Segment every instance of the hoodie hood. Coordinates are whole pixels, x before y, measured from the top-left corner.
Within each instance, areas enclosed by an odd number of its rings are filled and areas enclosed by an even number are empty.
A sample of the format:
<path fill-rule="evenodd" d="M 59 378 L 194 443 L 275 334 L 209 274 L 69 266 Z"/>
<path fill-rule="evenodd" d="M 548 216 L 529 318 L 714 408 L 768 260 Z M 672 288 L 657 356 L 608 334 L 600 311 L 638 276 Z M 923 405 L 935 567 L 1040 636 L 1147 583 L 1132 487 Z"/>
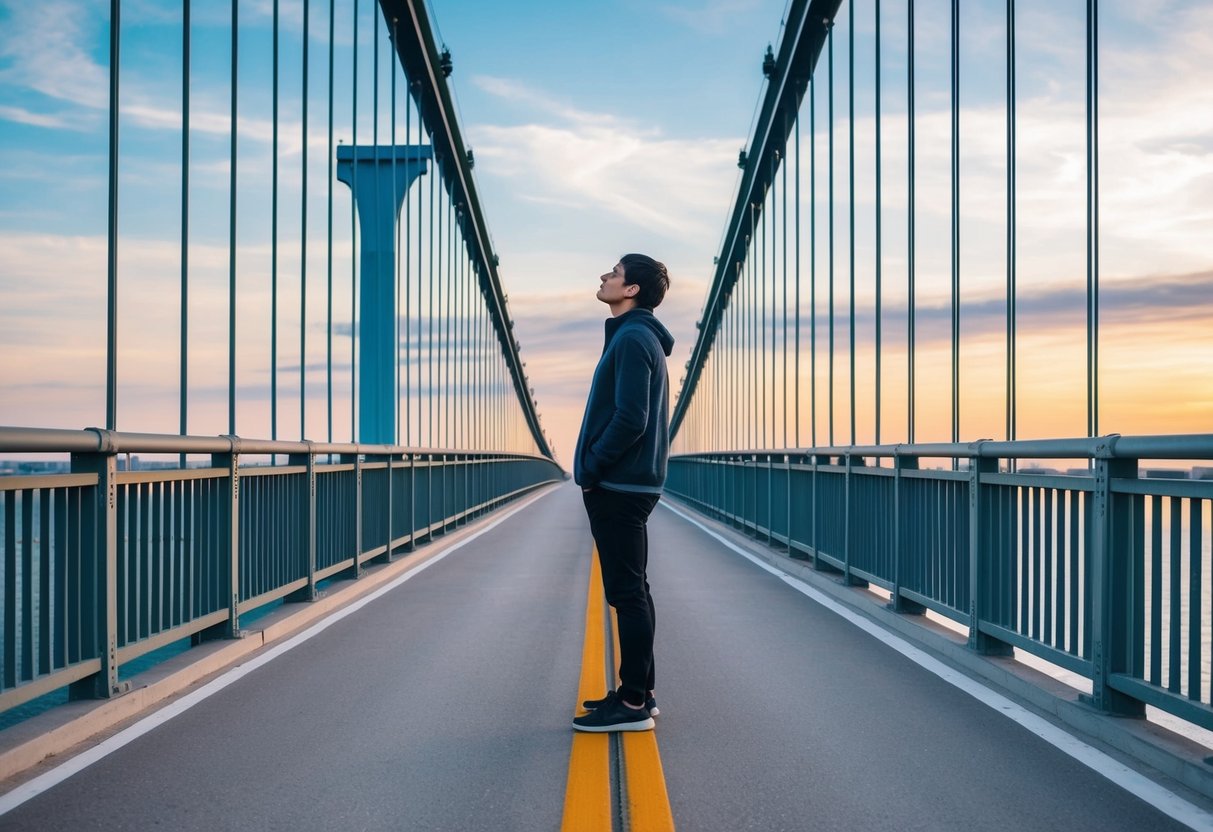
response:
<path fill-rule="evenodd" d="M 670 356 L 675 342 L 673 337 L 663 324 L 657 319 L 652 310 L 641 308 L 635 308 L 618 317 L 613 317 L 606 320 L 604 326 L 605 330 L 604 353 L 618 331 L 627 326 L 643 326 L 653 333 L 666 356 Z"/>

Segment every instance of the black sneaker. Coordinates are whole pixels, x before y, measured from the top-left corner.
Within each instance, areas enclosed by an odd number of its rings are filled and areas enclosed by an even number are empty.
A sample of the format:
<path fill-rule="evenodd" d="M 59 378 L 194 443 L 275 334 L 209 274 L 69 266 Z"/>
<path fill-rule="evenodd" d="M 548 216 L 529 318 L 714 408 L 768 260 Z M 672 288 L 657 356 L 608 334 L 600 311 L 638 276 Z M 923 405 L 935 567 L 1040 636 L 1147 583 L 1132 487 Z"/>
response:
<path fill-rule="evenodd" d="M 628 706 L 617 696 L 607 696 L 608 700 L 585 716 L 576 717 L 573 722 L 574 730 L 593 732 L 645 731 L 654 729 L 655 723 L 648 708 L 635 709 Z"/>
<path fill-rule="evenodd" d="M 582 706 L 585 709 L 591 711 L 597 710 L 618 697 L 618 692 L 615 690 L 609 690 L 606 695 L 600 699 L 583 701 Z M 645 706 L 649 712 L 650 716 L 655 717 L 661 714 L 656 705 L 655 698 L 651 696 L 646 699 Z"/>

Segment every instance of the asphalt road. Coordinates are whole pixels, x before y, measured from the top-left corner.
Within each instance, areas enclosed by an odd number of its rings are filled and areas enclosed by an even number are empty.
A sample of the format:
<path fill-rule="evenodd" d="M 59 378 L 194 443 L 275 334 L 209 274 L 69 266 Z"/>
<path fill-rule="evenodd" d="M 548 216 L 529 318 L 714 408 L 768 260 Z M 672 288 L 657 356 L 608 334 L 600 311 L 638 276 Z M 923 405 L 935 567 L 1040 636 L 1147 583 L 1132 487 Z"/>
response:
<path fill-rule="evenodd" d="M 0 819 L 0 829 L 181 830 L 554 830 L 560 827 L 579 668 L 591 542 L 577 487 L 566 484 L 376 601 Z M 1185 828 L 742 558 L 661 506 L 651 520 L 651 580 L 658 613 L 658 738 L 674 820 L 681 830 L 950 829 L 1166 830 Z"/>

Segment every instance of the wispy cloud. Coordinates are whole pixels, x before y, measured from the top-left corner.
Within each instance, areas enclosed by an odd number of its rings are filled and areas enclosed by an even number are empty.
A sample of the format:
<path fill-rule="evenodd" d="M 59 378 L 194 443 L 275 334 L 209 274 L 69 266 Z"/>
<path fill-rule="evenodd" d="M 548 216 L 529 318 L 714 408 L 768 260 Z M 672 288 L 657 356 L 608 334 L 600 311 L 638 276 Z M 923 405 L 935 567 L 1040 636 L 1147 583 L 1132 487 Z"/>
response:
<path fill-rule="evenodd" d="M 656 128 L 640 126 L 615 115 L 589 112 L 563 103 L 515 81 L 480 76 L 472 82 L 494 96 L 517 103 L 542 118 L 516 125 L 477 125 L 468 130 L 475 139 L 477 157 L 492 161 L 493 175 L 508 177 L 523 198 L 594 211 L 604 210 L 622 221 L 638 226 L 658 229 L 670 236 L 691 234 L 711 236 L 719 217 L 720 196 L 719 183 L 729 179 L 737 143 L 729 139 L 684 140 L 666 137 Z"/>
<path fill-rule="evenodd" d="M 21 107 L 0 105 L 0 119 L 22 124 L 60 129 L 80 129 L 79 125 L 68 117 L 43 113 L 35 113 Z"/>
<path fill-rule="evenodd" d="M 73 103 L 89 109 L 104 105 L 108 98 L 106 69 L 89 54 L 89 45 L 100 46 L 104 45 L 105 17 L 82 8 L 76 3 L 49 0 L 41 3 L 6 2 L 7 21 L 0 39 L 0 82 L 32 89 L 50 98 Z"/>
<path fill-rule="evenodd" d="M 705 0 L 702 2 L 660 5 L 656 9 L 668 19 L 697 32 L 710 35 L 720 35 L 728 32 L 732 23 L 740 16 L 754 14 L 764 7 L 756 0 Z"/>

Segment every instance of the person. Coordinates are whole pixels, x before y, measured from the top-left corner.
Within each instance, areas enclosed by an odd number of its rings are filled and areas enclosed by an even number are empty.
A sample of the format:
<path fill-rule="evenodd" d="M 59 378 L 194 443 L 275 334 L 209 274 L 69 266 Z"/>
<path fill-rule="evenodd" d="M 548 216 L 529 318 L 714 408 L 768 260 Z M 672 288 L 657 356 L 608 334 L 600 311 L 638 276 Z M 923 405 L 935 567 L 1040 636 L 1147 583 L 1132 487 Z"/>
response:
<path fill-rule="evenodd" d="M 598 552 L 607 603 L 616 610 L 619 640 L 619 689 L 582 705 L 591 712 L 574 719 L 575 730 L 597 732 L 652 730 L 657 709 L 653 693 L 655 679 L 653 653 L 655 614 L 647 574 L 648 553 L 647 520 L 660 498 L 667 471 L 669 411 L 666 357 L 670 355 L 675 340 L 652 312 L 662 301 L 670 283 L 666 265 L 643 254 L 627 254 L 601 279 L 596 298 L 609 306 L 612 317 L 606 320 L 604 348 L 593 377 L 574 457 L 574 479 L 582 488 L 584 504 Z"/>

